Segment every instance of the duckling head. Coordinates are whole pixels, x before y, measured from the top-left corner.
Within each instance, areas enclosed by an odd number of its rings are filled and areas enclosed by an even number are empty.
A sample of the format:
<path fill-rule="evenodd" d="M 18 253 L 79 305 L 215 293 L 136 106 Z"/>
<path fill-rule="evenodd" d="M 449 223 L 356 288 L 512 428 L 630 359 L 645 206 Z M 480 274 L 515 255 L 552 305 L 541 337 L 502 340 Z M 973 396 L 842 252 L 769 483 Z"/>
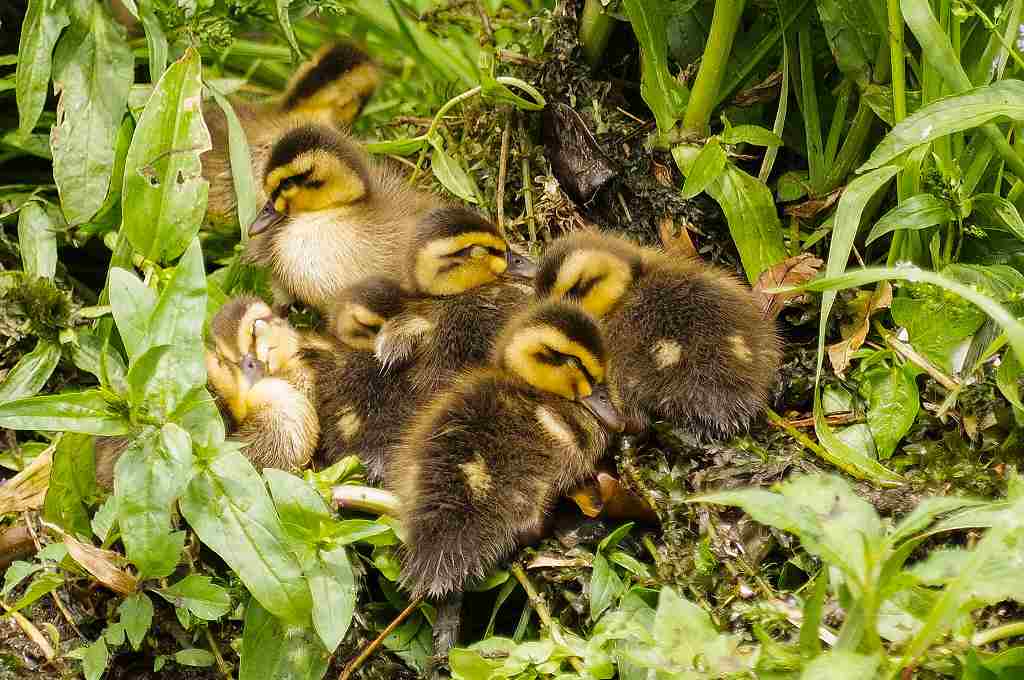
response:
<path fill-rule="evenodd" d="M 623 417 L 612 403 L 605 380 L 607 368 L 607 354 L 603 338 L 595 320 L 578 305 L 560 302 L 544 302 L 535 306 L 509 323 L 496 345 L 494 358 L 499 367 L 539 390 L 580 402 L 611 430 L 620 432 L 624 426 Z"/>
<path fill-rule="evenodd" d="M 391 318 L 397 315 L 402 309 L 403 292 L 399 283 L 393 279 L 383 276 L 370 276 L 346 288 L 329 311 L 329 328 L 336 337 L 351 348 L 374 352 L 376 339 L 383 325 Z"/>
<path fill-rule="evenodd" d="M 272 147 L 264 172 L 263 188 L 269 199 L 249 229 L 249 234 L 258 234 L 290 217 L 348 206 L 365 199 L 369 190 L 369 171 L 361 151 L 338 131 L 322 125 L 310 124 L 296 127 L 284 134 Z"/>
<path fill-rule="evenodd" d="M 299 338 L 285 320 L 275 315 L 263 301 L 253 297 L 244 296 L 235 298 L 224 305 L 211 322 L 209 339 L 205 357 L 209 382 L 223 398 L 236 421 L 241 422 L 249 415 L 255 404 L 266 401 L 269 394 L 287 386 L 286 381 L 279 379 L 292 369 L 299 350 Z"/>
<path fill-rule="evenodd" d="M 411 243 L 408 278 L 414 292 L 436 296 L 456 295 L 494 281 L 502 275 L 526 278 L 532 277 L 536 270 L 534 263 L 526 257 L 511 250 L 495 225 L 475 212 L 466 208 L 450 206 L 431 210 L 417 223 Z"/>
<path fill-rule="evenodd" d="M 639 249 L 627 241 L 615 237 L 596 234 L 579 233 L 559 239 L 549 246 L 542 257 L 534 280 L 536 293 L 540 298 L 573 300 L 582 305 L 586 311 L 597 317 L 602 317 L 615 306 L 641 272 L 642 261 Z"/>

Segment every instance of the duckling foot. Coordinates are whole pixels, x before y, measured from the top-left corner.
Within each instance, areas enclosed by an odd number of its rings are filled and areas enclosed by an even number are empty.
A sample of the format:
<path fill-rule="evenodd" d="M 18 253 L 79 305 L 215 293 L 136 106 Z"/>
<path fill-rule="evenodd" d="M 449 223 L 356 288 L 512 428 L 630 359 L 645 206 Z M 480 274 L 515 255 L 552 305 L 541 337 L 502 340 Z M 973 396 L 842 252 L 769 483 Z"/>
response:
<path fill-rule="evenodd" d="M 449 595 L 437 603 L 437 611 L 433 631 L 434 655 L 431 660 L 431 666 L 429 674 L 431 678 L 449 678 L 448 654 L 451 648 L 458 644 L 461 624 L 461 612 L 463 597 L 463 592 L 457 592 Z"/>

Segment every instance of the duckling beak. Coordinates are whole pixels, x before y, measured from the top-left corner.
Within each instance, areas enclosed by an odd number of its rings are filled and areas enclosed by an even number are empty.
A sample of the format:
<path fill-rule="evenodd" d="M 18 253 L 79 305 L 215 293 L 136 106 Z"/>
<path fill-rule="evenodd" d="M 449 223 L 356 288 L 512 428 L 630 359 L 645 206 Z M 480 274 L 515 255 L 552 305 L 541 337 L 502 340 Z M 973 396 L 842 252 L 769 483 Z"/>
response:
<path fill-rule="evenodd" d="M 284 219 L 286 215 L 277 211 L 274 204 L 274 199 L 269 199 L 261 211 L 256 217 L 250 226 L 248 232 L 250 236 L 258 234 L 275 225 Z"/>
<path fill-rule="evenodd" d="M 622 432 L 625 427 L 624 419 L 612 402 L 608 389 L 606 385 L 596 386 L 591 394 L 581 400 L 584 406 L 590 411 L 604 424 L 606 428 L 614 432 Z"/>
<path fill-rule="evenodd" d="M 508 265 L 504 273 L 507 276 L 524 279 L 532 280 L 536 274 L 538 269 L 537 264 L 531 259 L 525 255 L 513 251 L 509 248 L 507 257 Z"/>

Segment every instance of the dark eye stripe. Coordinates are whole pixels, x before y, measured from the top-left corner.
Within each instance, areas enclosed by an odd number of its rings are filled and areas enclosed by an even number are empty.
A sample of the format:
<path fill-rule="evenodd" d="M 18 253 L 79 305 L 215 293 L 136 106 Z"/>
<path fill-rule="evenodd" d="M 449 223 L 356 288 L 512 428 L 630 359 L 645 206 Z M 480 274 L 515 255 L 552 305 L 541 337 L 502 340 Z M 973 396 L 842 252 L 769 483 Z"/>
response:
<path fill-rule="evenodd" d="M 567 296 L 575 297 L 581 299 L 587 295 L 593 288 L 606 277 L 602 275 L 583 281 L 579 281 L 571 288 L 567 292 Z"/>

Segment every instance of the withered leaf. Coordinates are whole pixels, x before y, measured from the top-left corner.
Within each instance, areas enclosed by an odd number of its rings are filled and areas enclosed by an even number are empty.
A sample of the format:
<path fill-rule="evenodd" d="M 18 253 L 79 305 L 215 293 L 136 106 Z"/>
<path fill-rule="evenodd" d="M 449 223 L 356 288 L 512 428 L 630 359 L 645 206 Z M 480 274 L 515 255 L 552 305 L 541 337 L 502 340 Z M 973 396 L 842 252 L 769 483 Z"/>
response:
<path fill-rule="evenodd" d="M 810 219 L 831 207 L 839 198 L 844 188 L 843 186 L 831 192 L 823 197 L 814 198 L 795 205 L 785 207 L 784 213 L 789 216 L 793 216 L 802 219 Z"/>
<path fill-rule="evenodd" d="M 83 568 L 87 571 L 101 583 L 116 592 L 127 595 L 136 592 L 138 588 L 138 582 L 134 575 L 121 568 L 126 561 L 124 557 L 117 552 L 101 549 L 80 541 L 69 535 L 65 535 L 64 542 L 70 556 Z"/>
<path fill-rule="evenodd" d="M 778 263 L 763 272 L 753 286 L 752 292 L 765 318 L 773 318 L 777 317 L 786 301 L 801 294 L 799 293 L 766 293 L 772 289 L 799 285 L 813 278 L 824 264 L 822 260 L 809 253 L 802 253 Z"/>
<path fill-rule="evenodd" d="M 830 361 L 836 374 L 842 376 L 849 364 L 851 354 L 861 347 L 866 338 L 870 325 L 870 316 L 876 311 L 890 307 L 892 300 L 892 286 L 887 282 L 881 282 L 877 288 L 871 293 L 864 292 L 851 306 L 855 311 L 854 322 L 841 325 L 842 337 L 840 341 L 828 346 L 827 350 Z"/>
<path fill-rule="evenodd" d="M 686 257 L 697 257 L 697 251 L 690 237 L 685 223 L 677 223 L 672 215 L 666 214 L 659 222 L 659 234 L 665 253 Z"/>

